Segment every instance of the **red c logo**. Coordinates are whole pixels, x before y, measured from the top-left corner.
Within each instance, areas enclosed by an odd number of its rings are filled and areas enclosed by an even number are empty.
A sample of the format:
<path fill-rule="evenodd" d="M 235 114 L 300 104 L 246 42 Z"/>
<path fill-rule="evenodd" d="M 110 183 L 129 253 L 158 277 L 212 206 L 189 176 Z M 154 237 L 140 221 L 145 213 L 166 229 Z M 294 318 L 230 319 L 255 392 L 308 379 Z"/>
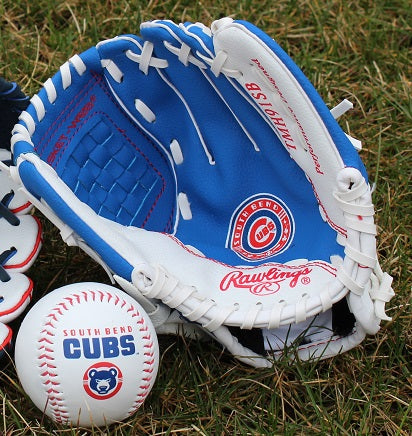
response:
<path fill-rule="evenodd" d="M 275 239 L 276 233 L 276 228 L 274 222 L 270 219 L 265 217 L 261 217 L 254 222 L 251 227 L 249 233 L 249 240 L 250 244 L 253 248 L 258 249 L 263 248 L 269 245 Z"/>

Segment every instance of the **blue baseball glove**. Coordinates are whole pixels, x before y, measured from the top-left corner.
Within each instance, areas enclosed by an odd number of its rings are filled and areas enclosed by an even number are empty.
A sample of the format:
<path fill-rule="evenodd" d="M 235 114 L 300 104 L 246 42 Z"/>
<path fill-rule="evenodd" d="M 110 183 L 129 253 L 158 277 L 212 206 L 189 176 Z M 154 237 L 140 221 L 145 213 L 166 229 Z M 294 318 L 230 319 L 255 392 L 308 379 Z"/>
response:
<path fill-rule="evenodd" d="M 330 111 L 304 74 L 271 38 L 250 23 L 224 18 L 207 27 L 198 23 L 175 24 L 169 21 L 151 21 L 141 25 L 141 37 L 126 34 L 100 43 L 65 63 L 54 77 L 46 82 L 14 129 L 13 146 L 18 175 L 36 205 L 60 228 L 65 242 L 79 246 L 101 263 L 120 285 L 142 303 L 160 333 L 172 332 L 179 323 L 207 332 L 241 360 L 255 366 L 267 366 L 286 352 L 304 359 L 333 356 L 360 343 L 367 333 L 375 335 L 385 314 L 385 304 L 392 298 L 391 277 L 382 271 L 377 260 L 373 204 L 366 171 L 354 146 L 360 145 L 343 132 L 334 119 L 351 105 L 346 101 Z"/>

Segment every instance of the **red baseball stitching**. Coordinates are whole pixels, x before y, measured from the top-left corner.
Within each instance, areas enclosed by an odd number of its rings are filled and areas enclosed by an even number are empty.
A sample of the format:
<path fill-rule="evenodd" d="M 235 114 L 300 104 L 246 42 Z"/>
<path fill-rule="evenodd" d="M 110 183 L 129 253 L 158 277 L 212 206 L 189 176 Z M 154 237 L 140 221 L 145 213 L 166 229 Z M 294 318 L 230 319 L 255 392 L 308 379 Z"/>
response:
<path fill-rule="evenodd" d="M 54 306 L 46 317 L 46 321 L 41 332 L 41 337 L 38 342 L 39 362 L 40 376 L 48 398 L 47 403 L 56 422 L 65 423 L 70 420 L 70 413 L 67 409 L 64 398 L 63 393 L 60 389 L 60 385 L 57 368 L 54 362 L 54 343 L 55 331 L 60 318 L 73 307 L 79 304 L 83 301 L 103 301 L 106 297 L 108 302 L 112 302 L 115 306 L 120 305 L 121 310 L 126 308 L 126 312 L 133 318 L 137 325 L 139 331 L 143 333 L 141 337 L 143 341 L 144 356 L 143 367 L 142 371 L 144 372 L 134 403 L 127 412 L 128 416 L 134 413 L 141 405 L 149 393 L 154 380 L 153 378 L 155 359 L 155 350 L 154 345 L 149 328 L 146 324 L 145 318 L 141 314 L 135 306 L 117 295 L 106 291 L 100 291 L 89 290 L 71 294 L 64 298 Z"/>

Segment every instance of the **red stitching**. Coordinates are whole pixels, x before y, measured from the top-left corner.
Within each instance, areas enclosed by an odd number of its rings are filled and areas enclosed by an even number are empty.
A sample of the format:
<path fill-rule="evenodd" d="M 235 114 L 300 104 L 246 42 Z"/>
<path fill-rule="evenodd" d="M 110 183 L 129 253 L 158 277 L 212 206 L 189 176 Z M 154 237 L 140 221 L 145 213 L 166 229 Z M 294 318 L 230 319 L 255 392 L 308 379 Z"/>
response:
<path fill-rule="evenodd" d="M 50 380 L 46 380 L 48 381 L 43 384 L 50 384 L 54 386 L 58 385 L 61 383 L 54 381 Z M 49 373 L 48 375 L 50 375 Z"/>
<path fill-rule="evenodd" d="M 54 360 L 54 349 L 45 345 L 53 345 L 54 342 L 50 339 L 55 336 L 54 330 L 59 319 L 70 307 L 85 301 L 95 301 L 97 294 L 102 302 L 105 298 L 122 308 L 126 308 L 127 313 L 134 318 L 137 317 L 136 324 L 140 325 L 139 332 L 146 332 L 142 336 L 142 340 L 146 342 L 142 345 L 147 350 L 143 355 L 148 357 L 143 361 L 144 367 L 142 371 L 149 375 L 143 377 L 139 388 L 142 392 L 137 392 L 135 400 L 128 412 L 129 415 L 135 412 L 137 408 L 141 405 L 150 391 L 153 378 L 150 374 L 154 373 L 155 355 L 154 344 L 148 327 L 145 323 L 144 319 L 137 309 L 131 304 L 127 308 L 128 302 L 117 295 L 109 292 L 97 291 L 90 290 L 88 291 L 82 291 L 63 298 L 63 302 L 58 302 L 56 305 L 46 317 L 48 321 L 41 332 L 42 336 L 39 340 L 38 352 L 39 368 L 44 369 L 40 373 L 46 393 L 48 397 L 48 403 L 54 418 L 58 422 L 66 422 L 70 420 L 70 415 L 65 406 L 65 401 L 62 393 L 59 388 L 61 384 L 58 377 L 56 365 L 51 364 Z"/>
<path fill-rule="evenodd" d="M 56 312 L 61 315 L 61 312 L 59 308 L 57 307 L 53 308 L 53 311 Z M 57 320 L 57 317 L 56 319 L 54 314 L 50 314 L 51 317 L 54 315 L 53 319 L 56 320 Z"/>
<path fill-rule="evenodd" d="M 67 138 L 65 147 L 60 148 L 59 157 L 53 163 L 53 167 L 56 168 L 59 164 L 64 151 L 67 147 L 73 137 L 90 118 L 96 114 L 104 115 L 124 138 L 144 159 L 147 163 L 158 175 L 162 182 L 162 187 L 159 192 L 147 214 L 145 219 L 140 227 L 144 228 L 157 204 L 166 189 L 166 181 L 164 177 L 143 152 L 125 133 L 124 129 L 121 129 L 108 114 L 100 111 L 93 111 L 79 123 L 78 128 L 73 130 L 71 135 Z M 89 90 L 88 89 L 72 109 L 65 117 L 61 123 L 55 128 L 58 130 L 60 126 L 66 122 L 69 117 L 91 91 L 95 86 L 99 86 L 100 88 L 112 102 L 116 106 L 123 112 L 117 102 L 109 92 L 99 75 L 93 74 L 95 81 Z M 156 144 L 139 128 L 139 132 L 151 143 L 153 147 L 164 161 L 167 163 L 162 152 L 158 148 Z M 48 133 L 56 122 L 55 120 L 40 140 L 39 146 L 44 139 L 44 137 L 50 138 L 52 136 Z M 38 151 L 40 155 L 43 155 L 45 148 L 51 142 L 47 140 L 42 149 Z M 85 84 L 84 89 L 92 82 L 92 78 Z M 129 118 L 125 116 L 126 119 L 131 122 Z M 133 128 L 137 128 L 136 127 L 133 123 Z M 59 118 L 64 114 L 60 114 Z M 172 217 L 171 215 L 169 222 Z"/>
<path fill-rule="evenodd" d="M 309 181 L 311 185 L 316 199 L 319 205 L 322 209 L 329 224 L 336 232 L 341 234 L 346 237 L 347 237 L 347 230 L 344 228 L 333 222 L 331 218 L 329 216 L 326 209 L 321 200 L 315 188 L 314 184 L 310 178 L 308 178 Z"/>
<path fill-rule="evenodd" d="M 66 311 L 67 309 L 67 308 L 64 302 L 59 303 L 59 306 L 62 306 Z"/>
<path fill-rule="evenodd" d="M 50 360 L 54 360 L 54 358 L 46 354 L 43 354 L 39 356 L 39 359 L 44 359 L 42 358 Z"/>
<path fill-rule="evenodd" d="M 66 300 L 70 303 L 69 304 L 73 305 L 73 298 L 70 296 L 66 297 L 64 297 L 64 300 Z"/>
<path fill-rule="evenodd" d="M 50 393 L 58 393 L 56 394 L 60 393 L 59 391 L 54 389 L 55 388 L 51 388 L 49 389 L 45 392 Z"/>
<path fill-rule="evenodd" d="M 10 209 L 13 214 L 18 214 L 16 213 L 21 212 L 27 209 L 31 206 L 31 203 L 29 201 L 19 207 L 12 209 Z"/>
<path fill-rule="evenodd" d="M 40 368 L 41 367 L 45 366 L 49 368 L 53 368 L 56 369 L 57 367 L 48 362 L 42 362 L 44 363 L 40 364 Z"/>
<path fill-rule="evenodd" d="M 8 265 L 4 265 L 5 270 L 6 269 L 11 269 L 22 268 L 30 264 L 30 263 L 37 255 L 41 247 L 42 241 L 43 243 L 42 234 L 42 226 L 40 220 L 35 216 L 32 217 L 37 221 L 38 225 L 38 231 L 37 233 L 35 242 L 32 250 L 28 256 L 24 261 L 19 264 Z M 32 285 L 31 288 L 32 290 Z"/>
<path fill-rule="evenodd" d="M 147 157 L 139 147 L 131 141 L 129 137 L 127 137 L 124 130 L 119 128 L 110 117 L 106 114 L 104 114 L 112 123 L 123 136 L 139 153 L 146 161 L 153 170 L 158 174 L 162 181 L 162 188 L 153 203 L 152 207 L 148 212 L 145 219 L 140 227 L 144 228 L 152 213 L 156 205 L 166 189 L 166 181 L 163 176 L 160 172 Z M 123 109 L 119 105 L 117 101 L 113 99 L 113 95 L 109 92 L 107 87 L 103 81 L 98 83 L 101 89 L 120 111 L 120 113 L 124 113 Z M 139 132 L 151 143 L 153 148 L 159 153 L 160 157 L 164 160 L 167 166 L 168 163 L 164 155 L 159 149 L 157 145 L 153 142 L 151 138 L 146 135 L 144 131 L 138 128 Z M 135 124 L 133 123 L 132 128 L 136 128 Z M 130 121 L 129 117 L 125 117 Z"/>
<path fill-rule="evenodd" d="M 38 150 L 39 154 L 43 154 L 45 147 L 49 144 L 51 136 L 50 132 L 54 129 L 57 131 L 61 130 L 61 125 L 65 123 L 66 121 L 77 108 L 83 101 L 85 97 L 91 92 L 96 84 L 90 87 L 89 88 L 89 84 L 96 78 L 92 76 L 89 81 L 83 85 L 83 89 L 78 90 L 77 95 L 78 101 L 67 114 L 67 116 L 64 112 L 59 113 L 55 120 L 51 123 L 48 129 L 44 132 L 43 136 L 39 139 L 39 143 Z M 40 150 L 40 145 L 44 142 L 43 146 Z M 64 114 L 66 116 L 63 118 Z M 60 118 L 62 120 L 60 123 Z"/>

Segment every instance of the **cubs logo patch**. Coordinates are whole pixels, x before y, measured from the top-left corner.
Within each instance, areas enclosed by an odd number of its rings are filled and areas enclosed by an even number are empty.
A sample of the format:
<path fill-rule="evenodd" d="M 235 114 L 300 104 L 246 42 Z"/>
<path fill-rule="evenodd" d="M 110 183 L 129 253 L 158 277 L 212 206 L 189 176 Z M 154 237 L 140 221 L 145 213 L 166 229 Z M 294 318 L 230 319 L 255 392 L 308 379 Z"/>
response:
<path fill-rule="evenodd" d="M 99 362 L 89 367 L 85 372 L 83 378 L 83 386 L 88 395 L 93 398 L 99 400 L 105 400 L 114 396 L 117 394 L 122 386 L 123 380 L 123 376 L 121 370 L 115 365 L 109 362 Z"/>
<path fill-rule="evenodd" d="M 278 255 L 287 249 L 293 239 L 295 226 L 292 214 L 284 202 L 274 195 L 268 194 L 258 194 L 245 200 L 236 210 L 232 216 L 229 228 L 228 237 L 226 246 L 231 249 L 240 257 L 249 261 L 260 261 Z"/>

